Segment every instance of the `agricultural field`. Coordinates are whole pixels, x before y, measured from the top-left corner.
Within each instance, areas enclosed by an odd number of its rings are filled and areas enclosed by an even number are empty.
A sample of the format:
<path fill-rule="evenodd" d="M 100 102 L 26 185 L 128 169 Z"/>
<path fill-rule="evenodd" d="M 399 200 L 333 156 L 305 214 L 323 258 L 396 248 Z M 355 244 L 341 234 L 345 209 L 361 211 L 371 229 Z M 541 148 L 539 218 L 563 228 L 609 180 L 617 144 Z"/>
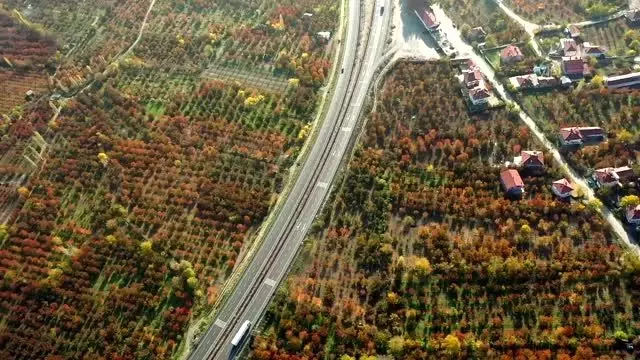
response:
<path fill-rule="evenodd" d="M 631 48 L 629 46 L 632 41 L 639 38 L 638 32 L 631 29 L 622 17 L 622 19 L 607 22 L 585 27 L 582 28 L 582 38 L 591 43 L 603 46 L 607 48 L 611 55 L 626 55 Z M 632 49 L 638 51 L 639 49 Z"/>
<path fill-rule="evenodd" d="M 3 90 L 3 95 L 0 99 L 0 114 L 7 113 L 15 107 L 25 102 L 25 94 L 30 90 L 39 93 L 48 90 L 48 81 L 46 77 L 38 73 L 32 73 L 20 74 L 10 70 L 6 71 L 0 70 L 0 84 L 2 84 Z"/>
<path fill-rule="evenodd" d="M 628 161 L 636 162 L 636 153 L 638 149 L 640 137 L 640 93 L 636 90 L 615 90 L 599 89 L 592 86 L 586 86 L 572 92 L 555 91 L 548 93 L 521 95 L 520 101 L 524 108 L 539 124 L 548 137 L 555 140 L 559 139 L 559 129 L 568 126 L 601 126 L 609 136 L 609 140 L 605 143 L 595 146 L 587 146 L 574 152 L 566 154 L 567 159 L 580 174 L 587 176 L 593 169 L 628 165 Z"/>
<path fill-rule="evenodd" d="M 528 20 L 541 25 L 550 23 L 563 24 L 582 21 L 587 19 L 605 16 L 627 7 L 627 0 L 576 0 L 562 1 L 554 0 L 550 1 L 546 0 L 505 0 L 505 3 L 518 14 Z"/>
<path fill-rule="evenodd" d="M 451 67 L 446 61 L 426 64 L 401 63 L 388 75 L 376 111 L 369 115 L 367 126 L 343 179 L 322 216 L 318 220 L 296 267 L 279 291 L 252 346 L 251 359 L 302 358 L 374 359 L 388 356 L 398 359 L 490 358 L 555 359 L 625 359 L 625 354 L 615 351 L 616 342 L 635 337 L 640 329 L 637 285 L 640 280 L 640 264 L 614 242 L 605 222 L 580 202 L 560 202 L 550 192 L 550 182 L 563 176 L 547 156 L 545 173 L 537 176 L 522 171 L 526 192 L 521 200 L 505 199 L 498 178 L 504 162 L 525 149 L 539 149 L 527 128 L 505 109 L 479 115 L 468 115 Z"/>
<path fill-rule="evenodd" d="M 521 26 L 511 19 L 502 11 L 498 7 L 493 0 L 443 0 L 438 2 L 451 18 L 460 28 L 463 33 L 475 27 L 483 27 L 487 35 L 485 40 L 487 48 L 503 45 L 526 40 L 527 36 Z"/>
<path fill-rule="evenodd" d="M 52 37 L 36 29 L 28 26 L 20 22 L 20 18 L 12 13 L 0 8 L 0 85 L 3 91 L 0 101 L 0 114 L 8 112 L 16 106 L 25 102 L 25 93 L 29 90 L 40 92 L 48 89 L 48 82 L 47 75 L 55 69 L 55 62 L 54 57 L 57 45 Z"/>
<path fill-rule="evenodd" d="M 59 100 L 38 97 L 0 121 L 0 176 L 3 182 L 0 192 L 0 233 L 0 359 L 170 359 L 186 349 L 185 332 L 215 303 L 221 288 L 278 198 L 291 168 L 312 127 L 320 88 L 325 84 L 335 44 L 316 35 L 317 31 L 336 32 L 340 2 L 327 0 L 202 2 L 182 1 L 27 1 L 9 0 L 2 6 L 54 38 L 61 52 L 51 92 L 63 94 Z M 25 151 L 34 157 L 33 169 L 24 170 Z M 150 14 L 138 43 L 136 37 L 148 10 Z"/>

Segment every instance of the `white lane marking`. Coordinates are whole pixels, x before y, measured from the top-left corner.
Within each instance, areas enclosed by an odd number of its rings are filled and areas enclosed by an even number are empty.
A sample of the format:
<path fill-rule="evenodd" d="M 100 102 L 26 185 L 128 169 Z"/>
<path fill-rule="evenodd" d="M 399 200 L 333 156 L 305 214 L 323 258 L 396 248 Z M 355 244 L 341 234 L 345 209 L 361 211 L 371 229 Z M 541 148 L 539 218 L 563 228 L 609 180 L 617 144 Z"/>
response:
<path fill-rule="evenodd" d="M 345 126 L 341 128 L 341 131 L 346 132 L 351 132 L 352 130 L 352 128 L 351 127 L 347 127 Z"/>
<path fill-rule="evenodd" d="M 272 279 L 268 278 L 266 278 L 264 282 L 267 286 L 274 287 L 276 285 L 276 281 Z"/>
<path fill-rule="evenodd" d="M 320 188 L 326 189 L 328 187 L 328 183 L 326 182 L 318 182 L 316 186 Z"/>
<path fill-rule="evenodd" d="M 214 324 L 215 325 L 221 328 L 225 328 L 227 324 L 226 322 L 218 318 L 218 320 L 217 318 Z"/>

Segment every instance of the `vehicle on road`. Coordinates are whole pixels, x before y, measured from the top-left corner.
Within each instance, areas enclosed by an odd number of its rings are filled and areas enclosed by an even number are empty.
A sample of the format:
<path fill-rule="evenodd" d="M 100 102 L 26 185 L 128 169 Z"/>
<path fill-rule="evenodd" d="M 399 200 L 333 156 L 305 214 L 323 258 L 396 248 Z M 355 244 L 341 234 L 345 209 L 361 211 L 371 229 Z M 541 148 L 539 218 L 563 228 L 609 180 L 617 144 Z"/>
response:
<path fill-rule="evenodd" d="M 247 320 L 242 325 L 238 331 L 235 335 L 231 342 L 232 346 L 235 348 L 242 344 L 246 338 L 247 333 L 248 334 L 251 327 L 251 322 Z"/>
<path fill-rule="evenodd" d="M 380 11 L 380 15 L 381 17 L 384 13 L 384 6 L 381 6 Z"/>

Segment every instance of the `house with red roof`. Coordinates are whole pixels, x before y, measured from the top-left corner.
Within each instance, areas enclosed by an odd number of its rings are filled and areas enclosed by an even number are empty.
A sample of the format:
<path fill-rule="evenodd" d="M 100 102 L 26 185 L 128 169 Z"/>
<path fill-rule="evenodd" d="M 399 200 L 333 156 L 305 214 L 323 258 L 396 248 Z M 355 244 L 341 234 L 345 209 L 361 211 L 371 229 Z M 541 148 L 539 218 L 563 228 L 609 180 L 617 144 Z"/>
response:
<path fill-rule="evenodd" d="M 581 145 L 583 142 L 583 138 L 580 132 L 578 127 L 571 127 L 565 128 L 560 129 L 561 139 L 563 145 Z"/>
<path fill-rule="evenodd" d="M 564 38 L 560 40 L 560 44 L 562 49 L 562 52 L 565 57 L 580 57 L 580 48 L 576 41 L 574 39 Z"/>
<path fill-rule="evenodd" d="M 571 78 L 582 77 L 589 73 L 588 69 L 588 65 L 584 63 L 581 57 L 563 57 L 562 64 L 562 68 L 563 72 L 566 76 Z"/>
<path fill-rule="evenodd" d="M 589 56 L 599 58 L 605 56 L 607 50 L 603 47 L 596 45 L 592 45 L 588 42 L 584 42 L 582 45 L 583 51 L 582 49 L 583 56 Z"/>
<path fill-rule="evenodd" d="M 475 66 L 474 66 L 466 70 L 463 70 L 464 84 L 465 82 L 466 87 L 470 89 L 480 85 L 480 83 L 485 80 L 484 79 L 482 74 L 480 70 Z"/>
<path fill-rule="evenodd" d="M 524 192 L 524 184 L 520 175 L 518 171 L 514 169 L 508 169 L 501 172 L 500 176 L 500 180 L 503 188 L 508 195 L 521 196 Z"/>
<path fill-rule="evenodd" d="M 571 194 L 574 190 L 574 186 L 565 178 L 553 182 L 551 188 L 552 192 L 557 196 L 562 199 L 565 199 L 571 196 Z"/>
<path fill-rule="evenodd" d="M 611 167 L 605 168 L 595 170 L 593 177 L 600 186 L 605 187 L 612 187 L 618 185 L 622 182 L 627 182 L 634 181 L 636 176 L 635 175 L 634 170 L 627 166 L 615 168 Z"/>
<path fill-rule="evenodd" d="M 581 145 L 585 142 L 592 143 L 600 142 L 605 140 L 605 135 L 603 130 L 599 127 L 569 127 L 560 129 L 561 141 L 563 145 Z"/>
<path fill-rule="evenodd" d="M 511 44 L 501 50 L 500 55 L 501 61 L 504 63 L 513 63 L 518 62 L 523 60 L 524 56 L 521 50 L 518 46 Z"/>
<path fill-rule="evenodd" d="M 521 159 L 520 166 L 527 168 L 544 168 L 544 154 L 540 151 L 531 151 L 525 150 L 521 152 Z"/>
<path fill-rule="evenodd" d="M 473 105 L 477 105 L 486 104 L 489 102 L 489 98 L 491 97 L 491 94 L 486 88 L 482 87 L 475 87 L 469 91 L 469 96 L 471 101 Z"/>

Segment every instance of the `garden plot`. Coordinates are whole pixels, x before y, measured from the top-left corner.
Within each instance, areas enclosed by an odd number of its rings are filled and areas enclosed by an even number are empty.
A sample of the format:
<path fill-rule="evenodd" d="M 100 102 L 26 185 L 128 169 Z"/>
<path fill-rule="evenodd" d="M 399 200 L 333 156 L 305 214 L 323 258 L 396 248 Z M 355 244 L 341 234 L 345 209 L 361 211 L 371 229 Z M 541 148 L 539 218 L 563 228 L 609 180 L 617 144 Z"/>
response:
<path fill-rule="evenodd" d="M 217 64 L 216 64 L 203 72 L 201 76 L 207 79 L 224 81 L 225 82 L 237 82 L 244 86 L 268 91 L 281 93 L 285 91 L 288 85 L 288 80 L 280 78 L 267 73 L 262 73 L 252 72 L 244 69 L 227 67 Z"/>

